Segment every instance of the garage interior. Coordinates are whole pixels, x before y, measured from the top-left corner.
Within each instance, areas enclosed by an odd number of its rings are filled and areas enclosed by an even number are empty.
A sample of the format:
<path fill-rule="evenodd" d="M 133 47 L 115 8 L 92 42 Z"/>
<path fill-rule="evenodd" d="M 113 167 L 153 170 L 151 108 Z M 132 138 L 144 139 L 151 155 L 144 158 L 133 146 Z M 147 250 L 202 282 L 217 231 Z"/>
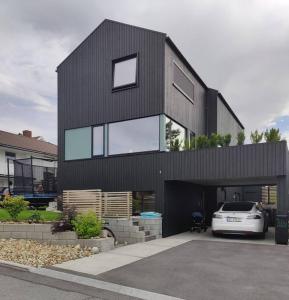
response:
<path fill-rule="evenodd" d="M 272 180 L 271 182 L 267 181 L 262 184 L 242 185 L 236 181 L 235 183 L 223 181 L 222 184 L 210 181 L 206 184 L 198 182 L 178 181 L 165 181 L 165 193 L 166 205 L 165 210 L 166 214 L 164 220 L 164 226 L 170 234 L 175 234 L 189 230 L 192 224 L 192 213 L 195 211 L 203 211 L 207 225 L 211 226 L 212 217 L 213 213 L 219 209 L 220 205 L 226 202 L 239 201 L 249 201 L 262 203 L 263 207 L 267 213 L 270 230 L 270 239 L 275 232 L 275 220 L 277 212 L 278 202 L 278 185 Z M 283 192 L 279 187 L 279 193 Z M 251 184 L 254 179 L 250 179 Z"/>

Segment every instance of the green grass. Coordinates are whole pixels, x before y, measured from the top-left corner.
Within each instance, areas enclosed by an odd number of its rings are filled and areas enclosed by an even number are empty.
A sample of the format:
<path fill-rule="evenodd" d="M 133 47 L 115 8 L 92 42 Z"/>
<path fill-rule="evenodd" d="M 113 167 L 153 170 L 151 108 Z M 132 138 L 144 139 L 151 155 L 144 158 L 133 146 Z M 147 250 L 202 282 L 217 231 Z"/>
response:
<path fill-rule="evenodd" d="M 41 221 L 56 221 L 60 219 L 61 218 L 61 214 L 56 212 L 44 211 L 39 210 L 38 212 L 39 212 L 41 217 Z M 29 219 L 34 212 L 33 210 L 25 210 L 20 213 L 18 217 L 18 221 L 25 221 Z M 0 222 L 9 221 L 11 221 L 12 220 L 9 214 L 6 209 L 0 209 Z"/>

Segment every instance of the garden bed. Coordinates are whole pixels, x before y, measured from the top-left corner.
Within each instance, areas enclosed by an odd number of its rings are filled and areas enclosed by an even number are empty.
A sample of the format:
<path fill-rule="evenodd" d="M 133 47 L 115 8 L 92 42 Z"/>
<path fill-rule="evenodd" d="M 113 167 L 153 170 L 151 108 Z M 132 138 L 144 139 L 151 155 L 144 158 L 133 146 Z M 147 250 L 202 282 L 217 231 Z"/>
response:
<path fill-rule="evenodd" d="M 93 254 L 91 248 L 82 248 L 78 245 L 74 246 L 68 245 L 63 246 L 57 245 L 51 245 L 30 240 L 0 239 L 0 260 L 8 261 L 36 267 L 49 266 L 61 263 L 67 261 L 89 256 Z"/>

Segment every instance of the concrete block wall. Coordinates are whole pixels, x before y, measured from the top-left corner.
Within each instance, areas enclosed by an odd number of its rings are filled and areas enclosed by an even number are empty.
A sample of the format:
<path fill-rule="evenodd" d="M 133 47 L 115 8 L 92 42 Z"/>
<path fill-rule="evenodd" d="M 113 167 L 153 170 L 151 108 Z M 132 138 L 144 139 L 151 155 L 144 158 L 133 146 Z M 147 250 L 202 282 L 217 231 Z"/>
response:
<path fill-rule="evenodd" d="M 68 231 L 52 234 L 51 230 L 52 224 L 0 224 L 0 239 L 7 239 L 11 238 L 16 239 L 23 239 L 36 240 L 40 242 L 44 242 L 49 244 L 62 245 L 78 245 L 78 244 L 82 247 L 98 247 L 101 252 L 108 251 L 114 248 L 114 238 L 85 239 L 78 239 L 76 233 L 72 231 Z"/>
<path fill-rule="evenodd" d="M 105 218 L 105 226 L 111 230 L 114 234 L 118 242 L 121 243 L 128 242 L 126 243 L 131 244 L 145 241 L 145 232 L 140 230 L 139 226 L 134 225 L 132 219 L 128 220 L 129 219 L 123 219 Z"/>
<path fill-rule="evenodd" d="M 130 220 L 126 219 L 119 219 L 105 218 L 105 226 L 112 230 L 115 235 L 117 241 L 121 243 L 128 242 L 126 243 L 130 244 L 148 241 L 148 237 L 162 238 L 162 218 L 148 219 L 142 219 L 139 217 L 134 217 Z M 149 237 L 145 234 L 149 232 Z M 138 225 L 134 225 L 135 222 Z"/>
<path fill-rule="evenodd" d="M 162 238 L 162 218 L 147 219 L 143 219 L 139 217 L 137 217 L 134 219 L 138 221 L 140 226 L 143 226 L 145 231 L 150 231 L 150 234 L 156 236 L 156 238 Z"/>

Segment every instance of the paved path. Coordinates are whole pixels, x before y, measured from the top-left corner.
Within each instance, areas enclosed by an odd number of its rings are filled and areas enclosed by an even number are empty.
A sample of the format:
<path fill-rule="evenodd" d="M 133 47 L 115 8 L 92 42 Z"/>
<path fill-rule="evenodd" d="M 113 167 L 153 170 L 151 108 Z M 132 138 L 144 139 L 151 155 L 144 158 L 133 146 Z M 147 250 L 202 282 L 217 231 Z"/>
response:
<path fill-rule="evenodd" d="M 242 238 L 214 238 L 209 229 L 206 233 L 200 233 L 202 234 L 188 232 L 161 239 L 153 240 L 148 242 L 135 244 L 117 248 L 108 252 L 102 253 L 88 257 L 75 260 L 56 265 L 55 267 L 71 271 L 83 273 L 91 275 L 96 275 L 127 265 L 145 258 L 170 249 L 193 240 L 213 241 L 220 242 L 248 243 L 270 245 L 274 245 L 274 237 L 272 229 L 268 234 L 266 240 L 253 238 L 248 239 Z"/>

